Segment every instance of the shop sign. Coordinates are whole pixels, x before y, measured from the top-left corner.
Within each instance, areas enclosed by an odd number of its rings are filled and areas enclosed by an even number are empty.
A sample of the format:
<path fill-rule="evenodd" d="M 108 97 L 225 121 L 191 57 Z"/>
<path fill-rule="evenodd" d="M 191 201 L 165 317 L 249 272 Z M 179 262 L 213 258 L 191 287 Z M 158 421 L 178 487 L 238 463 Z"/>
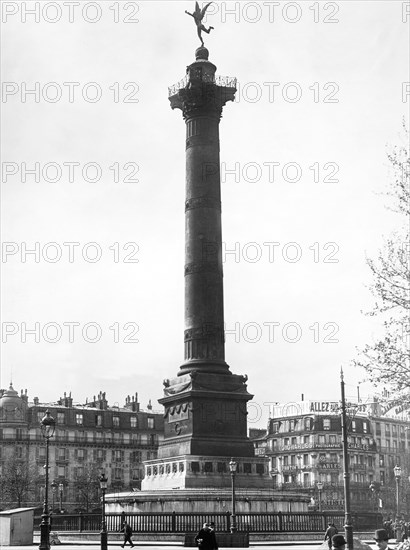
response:
<path fill-rule="evenodd" d="M 311 403 L 310 401 L 310 412 L 330 412 L 334 413 L 339 411 L 339 404 L 338 402 L 334 402 L 322 401 L 316 402 L 312 401 Z"/>
<path fill-rule="evenodd" d="M 334 463 L 331 462 L 327 463 L 320 463 L 318 466 L 319 469 L 332 470 L 337 469 L 341 468 L 340 467 L 338 463 Z"/>

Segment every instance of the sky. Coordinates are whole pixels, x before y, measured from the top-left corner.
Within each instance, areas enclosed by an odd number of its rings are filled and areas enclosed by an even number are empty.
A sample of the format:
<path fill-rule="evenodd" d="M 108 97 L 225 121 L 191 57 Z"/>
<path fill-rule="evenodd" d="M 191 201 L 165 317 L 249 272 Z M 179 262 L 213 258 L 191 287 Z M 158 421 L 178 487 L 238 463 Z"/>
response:
<path fill-rule="evenodd" d="M 70 391 L 78 404 L 105 390 L 109 403 L 122 406 L 127 395 L 137 392 L 143 409 L 151 398 L 154 409 L 159 410 L 163 379 L 175 376 L 183 360 L 185 125 L 180 111 L 169 108 L 168 87 L 182 79 L 199 43 L 194 23 L 183 11 L 195 9 L 192 1 L 2 2 L 2 311 L 1 388 L 10 383 L 47 403 Z M 344 370 L 347 396 L 366 395 L 374 391 L 352 362 L 361 348 L 381 334 L 381 320 L 364 315 L 375 301 L 368 287 L 373 282 L 365 257 L 375 257 L 386 238 L 403 223 L 388 207 L 385 195 L 391 172 L 386 154 L 388 147 L 400 143 L 403 116 L 409 120 L 409 2 L 367 0 L 332 2 L 213 2 L 203 22 L 215 28 L 203 38 L 219 75 L 238 78 L 236 101 L 226 104 L 220 126 L 226 359 L 233 373 L 249 375 L 248 390 L 255 396 L 249 409 L 249 427 L 265 427 L 272 402 L 340 399 L 340 367 Z"/>

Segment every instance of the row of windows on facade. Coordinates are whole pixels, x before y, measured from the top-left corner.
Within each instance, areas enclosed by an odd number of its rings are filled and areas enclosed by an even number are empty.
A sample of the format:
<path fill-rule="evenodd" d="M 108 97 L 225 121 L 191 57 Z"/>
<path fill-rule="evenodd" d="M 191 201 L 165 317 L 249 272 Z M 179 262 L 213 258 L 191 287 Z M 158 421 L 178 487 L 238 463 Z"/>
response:
<path fill-rule="evenodd" d="M 406 430 L 405 426 L 393 424 L 383 423 L 385 436 L 388 437 L 392 436 L 393 437 L 397 437 L 398 435 L 402 438 L 406 437 L 405 436 Z M 382 435 L 382 425 L 379 421 L 375 423 L 376 429 L 376 435 Z M 410 439 L 410 431 L 407 429 L 407 438 Z"/>
<path fill-rule="evenodd" d="M 112 427 L 120 427 L 120 416 L 118 415 L 109 416 L 100 414 L 94 414 L 94 422 L 95 426 L 100 427 L 106 426 L 106 421 L 103 425 L 103 418 L 112 418 Z M 138 417 L 135 415 L 123 414 L 122 417 L 123 422 L 122 423 L 123 427 L 136 428 L 138 427 Z M 57 425 L 63 425 L 67 423 L 65 412 L 57 412 L 55 420 Z M 78 426 L 84 426 L 84 413 L 75 413 L 75 424 Z M 147 429 L 155 429 L 155 417 L 147 417 Z M 37 422 L 40 423 L 44 416 L 44 411 L 37 411 Z"/>
<path fill-rule="evenodd" d="M 99 443 L 103 442 L 108 443 L 114 442 L 127 444 L 131 442 L 137 444 L 157 445 L 159 440 L 158 434 L 152 434 L 136 433 L 132 434 L 122 433 L 116 433 L 85 430 L 74 431 L 57 429 L 52 440 L 79 442 Z M 6 430 L 0 430 L 0 439 L 9 439 L 22 440 L 26 438 L 35 440 L 43 438 L 39 429 L 27 431 L 21 428 L 10 428 Z"/>
<path fill-rule="evenodd" d="M 56 478 L 65 480 L 64 490 L 67 490 L 66 484 L 71 482 L 67 481 L 69 480 L 74 484 L 78 480 L 80 483 L 85 472 L 84 468 L 78 467 L 73 468 L 69 471 L 68 467 L 58 466 L 56 469 L 50 468 L 50 475 L 51 479 Z M 141 480 L 143 476 L 142 474 L 142 470 L 137 468 L 133 468 L 126 470 L 123 468 L 114 467 L 112 468 L 105 468 L 105 472 L 107 476 L 109 483 L 113 481 L 123 481 L 129 478 L 129 480 L 134 481 Z M 38 469 L 38 475 L 40 481 L 45 475 L 43 466 Z M 0 463 L 0 475 L 2 475 L 3 466 Z M 97 484 L 99 483 L 97 475 L 95 482 Z"/>
<path fill-rule="evenodd" d="M 380 467 L 387 467 L 394 468 L 395 465 L 400 466 L 401 464 L 401 456 L 399 455 L 388 455 L 386 456 L 380 453 L 379 458 L 379 463 Z"/>
<path fill-rule="evenodd" d="M 306 417 L 302 419 L 294 419 L 272 422 L 272 433 L 283 433 L 295 431 L 310 431 L 315 428 L 314 419 L 311 417 Z M 391 436 L 395 437 L 399 436 L 404 439 L 406 431 L 404 425 L 400 425 L 376 422 L 375 425 L 376 431 L 376 435 L 382 435 L 382 424 L 384 427 L 384 432 L 387 437 Z M 340 419 L 337 417 L 333 418 L 321 418 L 316 426 L 316 430 L 321 430 L 328 431 L 332 429 L 336 431 L 340 426 Z M 371 423 L 364 419 L 352 419 L 349 425 L 349 431 L 354 432 L 370 433 Z M 410 433 L 408 432 L 407 436 L 410 440 Z"/>
<path fill-rule="evenodd" d="M 281 446 L 285 447 L 299 445 L 303 444 L 307 447 L 317 444 L 322 446 L 331 445 L 342 445 L 342 440 L 341 435 L 335 434 L 320 434 L 316 436 L 311 436 L 307 435 L 303 436 L 285 437 L 281 439 L 272 439 L 270 443 L 272 450 L 278 450 Z M 406 440 L 399 441 L 395 440 L 391 441 L 387 439 L 383 441 L 384 445 L 382 445 L 382 441 L 378 438 L 376 441 L 377 446 L 379 449 L 383 447 L 400 450 L 404 450 L 410 446 L 410 441 L 406 444 Z M 370 447 L 373 441 L 371 438 L 362 436 L 349 436 L 348 439 L 349 446 L 354 446 L 358 445 Z"/>
<path fill-rule="evenodd" d="M 342 473 L 321 473 L 317 476 L 311 476 L 311 474 L 305 473 L 300 482 L 304 487 L 313 487 L 317 481 L 336 486 L 340 486 L 343 482 L 343 478 Z M 272 475 L 273 485 L 278 486 L 282 478 L 284 484 L 298 483 L 298 479 L 296 475 L 288 474 L 276 474 Z M 356 483 L 369 484 L 374 480 L 373 475 L 368 475 L 360 473 L 351 474 L 350 480 Z"/>
<path fill-rule="evenodd" d="M 58 461 L 65 461 L 74 455 L 74 459 L 80 461 L 93 460 L 98 462 L 101 461 L 105 461 L 109 459 L 114 462 L 124 462 L 126 459 L 132 462 L 141 462 L 142 458 L 142 451 L 136 451 L 126 452 L 122 450 L 115 450 L 109 451 L 102 449 L 77 449 L 57 448 L 56 459 Z M 156 457 L 156 452 L 146 452 L 147 460 Z M 45 457 L 45 450 L 38 448 L 40 458 Z"/>
<path fill-rule="evenodd" d="M 320 430 L 328 431 L 332 430 L 337 431 L 341 428 L 340 419 L 339 417 L 329 418 L 320 418 L 316 419 L 316 423 L 314 417 L 306 417 L 302 418 L 285 420 L 272 423 L 272 433 L 283 433 L 297 431 L 322 431 Z M 370 433 L 370 423 L 366 420 L 361 419 L 359 420 L 352 420 L 349 426 L 349 429 L 354 432 L 359 431 L 365 433 Z"/>
<path fill-rule="evenodd" d="M 309 454 L 297 455 L 286 455 L 278 457 L 271 457 L 271 467 L 276 470 L 281 465 L 285 466 L 292 465 L 296 466 L 298 465 L 309 466 L 316 465 L 316 459 L 318 458 L 319 464 L 324 463 L 333 463 L 338 464 L 341 460 L 340 456 L 336 453 L 319 453 L 318 457 L 314 458 Z M 349 460 L 351 465 L 358 464 L 365 465 L 370 468 L 374 468 L 376 461 L 375 456 L 369 455 L 353 454 L 349 454 Z"/>
<path fill-rule="evenodd" d="M 109 451 L 102 449 L 78 449 L 56 448 L 54 457 L 56 462 L 61 461 L 67 461 L 73 458 L 78 461 L 92 460 L 96 462 L 105 461 L 110 458 L 112 462 L 123 462 L 126 460 L 134 463 L 138 463 L 147 460 L 155 459 L 157 456 L 157 451 L 148 451 L 144 453 L 137 451 L 126 452 L 121 450 L 115 450 Z M 27 448 L 22 446 L 13 446 L 13 457 L 19 459 L 27 458 Z M 45 460 L 46 456 L 46 451 L 45 447 L 38 447 L 36 450 L 36 458 L 39 460 Z M 3 448 L 0 446 L 0 459 L 8 456 L 8 451 L 3 452 Z M 53 462 L 53 450 L 50 451 L 50 461 Z"/>
<path fill-rule="evenodd" d="M 132 480 L 138 480 L 142 478 L 142 469 L 140 468 L 109 467 L 109 465 L 105 464 L 104 469 L 106 475 L 109 480 L 124 480 L 127 476 Z M 65 466 L 58 466 L 57 468 L 51 469 L 50 473 L 51 477 L 55 477 L 59 479 L 63 478 L 66 480 L 70 480 L 75 483 L 77 479 L 81 481 L 82 478 L 87 472 L 84 467 L 75 467 L 70 469 Z M 44 468 L 42 467 L 38 470 L 39 476 L 44 476 Z M 98 483 L 98 476 L 96 476 L 95 483 Z"/>
<path fill-rule="evenodd" d="M 112 480 L 123 480 L 128 477 L 132 480 L 140 480 L 142 477 L 142 468 L 137 468 L 134 466 L 129 466 L 128 468 L 115 466 L 111 466 L 110 464 L 104 464 L 104 469 L 107 477 Z M 66 483 L 70 480 L 75 483 L 75 481 L 81 478 L 87 473 L 86 468 L 81 466 L 70 468 L 66 466 L 57 465 L 56 467 L 50 467 L 50 477 L 53 478 L 64 479 Z M 44 465 L 37 468 L 38 479 L 43 479 L 45 475 Z M 0 462 L 0 475 L 2 475 L 3 466 Z M 98 476 L 96 476 L 95 482 L 98 483 Z"/>
<path fill-rule="evenodd" d="M 340 444 L 341 446 L 342 440 L 341 435 L 337 434 L 320 434 L 316 436 L 305 435 L 303 436 L 286 437 L 279 439 L 271 439 L 270 443 L 272 450 L 277 450 L 281 446 L 288 446 L 301 445 L 312 446 L 316 444 L 323 445 L 327 444 L 332 445 Z M 349 436 L 349 443 L 352 445 L 365 445 L 370 446 L 372 442 L 371 438 L 367 437 L 361 437 Z"/>
<path fill-rule="evenodd" d="M 397 449 L 401 450 L 405 450 L 406 448 L 406 443 L 404 440 L 400 441 L 387 439 L 384 440 L 382 446 L 382 441 L 378 438 L 376 441 L 379 448 L 385 447 L 387 449 L 392 449 L 393 451 Z M 410 439 L 407 444 L 407 447 L 410 447 Z"/>
<path fill-rule="evenodd" d="M 317 481 L 333 485 L 340 485 L 343 481 L 343 476 L 342 472 L 337 473 L 337 472 L 328 473 L 324 472 L 319 472 L 318 475 L 308 473 L 304 473 L 301 482 L 304 487 L 309 487 Z M 369 484 L 374 481 L 374 477 L 372 473 L 362 472 L 354 472 L 350 474 L 350 480 L 356 483 Z M 283 483 L 296 483 L 298 478 L 297 474 L 287 473 L 282 474 L 278 473 L 272 475 L 273 484 L 277 486 L 281 479 L 283 479 Z M 387 480 L 394 480 L 394 475 L 391 471 L 390 475 L 381 469 L 378 474 L 378 480 L 382 486 L 386 484 Z"/>
<path fill-rule="evenodd" d="M 329 483 L 335 485 L 339 485 L 339 475 L 334 473 L 330 474 L 321 474 L 313 478 L 310 474 L 304 473 L 301 482 L 302 486 L 309 488 L 315 485 L 315 481 L 320 481 L 323 483 Z M 282 476 L 279 474 L 272 475 L 273 487 L 279 486 L 281 479 L 284 484 L 298 483 L 298 479 L 296 475 L 288 474 L 283 474 Z"/>

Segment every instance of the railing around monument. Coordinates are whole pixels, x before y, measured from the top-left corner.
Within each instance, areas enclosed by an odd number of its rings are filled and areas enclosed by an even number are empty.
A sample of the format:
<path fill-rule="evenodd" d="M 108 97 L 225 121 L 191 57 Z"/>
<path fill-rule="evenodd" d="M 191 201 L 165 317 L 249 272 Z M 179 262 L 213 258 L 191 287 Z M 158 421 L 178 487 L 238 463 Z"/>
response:
<path fill-rule="evenodd" d="M 252 512 L 254 513 L 240 513 L 236 515 L 238 531 L 251 533 L 300 532 L 323 532 L 329 521 L 335 523 L 339 530 L 343 530 L 344 516 L 343 512 L 303 513 L 268 512 L 264 513 Z M 230 532 L 230 513 L 195 513 L 165 512 L 163 513 L 127 513 L 126 517 L 136 535 L 140 533 L 158 533 L 179 534 L 199 531 L 204 522 L 215 522 L 216 532 Z M 52 515 L 52 530 L 64 532 L 98 532 L 101 527 L 101 514 L 59 514 Z M 352 514 L 354 530 L 358 531 L 373 530 L 382 523 L 382 515 L 374 513 L 361 513 L 357 512 Z M 106 517 L 107 529 L 109 533 L 121 532 L 122 515 L 117 513 L 108 513 Z M 41 516 L 34 516 L 34 529 L 38 531 L 41 521 Z"/>
<path fill-rule="evenodd" d="M 171 86 L 168 87 L 168 97 L 170 97 L 177 93 L 180 89 L 182 89 L 186 87 L 188 82 L 188 75 L 184 77 L 179 81 Z"/>
<path fill-rule="evenodd" d="M 215 78 L 215 83 L 219 86 L 231 88 L 236 88 L 237 84 L 237 78 L 235 77 L 217 75 Z"/>
<path fill-rule="evenodd" d="M 217 86 L 229 88 L 236 88 L 237 82 L 237 78 L 235 77 L 217 75 L 214 79 L 210 80 L 209 81 L 205 74 L 201 80 L 206 83 L 208 82 L 216 84 Z M 178 91 L 187 87 L 189 80 L 189 76 L 185 75 L 181 80 L 171 86 L 168 87 L 168 97 L 171 97 L 177 93 Z"/>

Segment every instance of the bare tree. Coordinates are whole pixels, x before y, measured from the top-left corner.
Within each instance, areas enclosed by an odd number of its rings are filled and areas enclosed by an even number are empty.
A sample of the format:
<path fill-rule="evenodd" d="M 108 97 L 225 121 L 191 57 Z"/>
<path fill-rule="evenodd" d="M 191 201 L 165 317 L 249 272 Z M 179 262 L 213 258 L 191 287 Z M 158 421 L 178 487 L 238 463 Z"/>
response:
<path fill-rule="evenodd" d="M 4 462 L 2 466 L 2 474 L 0 478 L 0 498 L 1 502 L 10 506 L 16 505 L 20 507 L 25 503 L 32 499 L 34 494 L 36 485 L 39 479 L 38 469 L 35 464 L 27 462 L 26 460 L 20 460 L 13 457 L 8 457 Z"/>
<path fill-rule="evenodd" d="M 401 127 L 403 128 L 401 139 L 402 143 L 389 148 L 387 155 L 391 165 L 392 175 L 387 195 L 392 198 L 392 205 L 389 207 L 394 211 L 403 214 L 407 219 L 410 214 L 410 194 L 409 179 L 410 175 L 409 144 L 409 132 L 404 119 Z"/>
<path fill-rule="evenodd" d="M 84 466 L 77 468 L 77 470 L 74 484 L 77 495 L 77 502 L 84 511 L 89 512 L 91 509 L 100 505 L 99 486 L 99 477 L 102 470 L 93 464 L 85 464 Z"/>
<path fill-rule="evenodd" d="M 408 226 L 410 213 L 410 190 L 409 186 L 410 170 L 410 161 L 408 141 L 408 131 L 403 122 L 404 134 L 403 144 L 390 148 L 387 155 L 390 162 L 392 173 L 387 195 L 392 200 L 389 208 L 398 214 L 398 231 L 388 238 L 376 259 L 368 259 L 367 262 L 373 275 L 373 283 L 370 288 L 376 299 L 374 309 L 366 314 L 373 316 L 377 315 L 383 317 L 384 333 L 380 339 L 363 347 L 354 363 L 365 369 L 369 380 L 379 387 L 382 385 L 390 390 L 392 395 L 398 402 L 410 402 L 410 322 L 409 318 L 410 302 L 410 239 Z"/>

